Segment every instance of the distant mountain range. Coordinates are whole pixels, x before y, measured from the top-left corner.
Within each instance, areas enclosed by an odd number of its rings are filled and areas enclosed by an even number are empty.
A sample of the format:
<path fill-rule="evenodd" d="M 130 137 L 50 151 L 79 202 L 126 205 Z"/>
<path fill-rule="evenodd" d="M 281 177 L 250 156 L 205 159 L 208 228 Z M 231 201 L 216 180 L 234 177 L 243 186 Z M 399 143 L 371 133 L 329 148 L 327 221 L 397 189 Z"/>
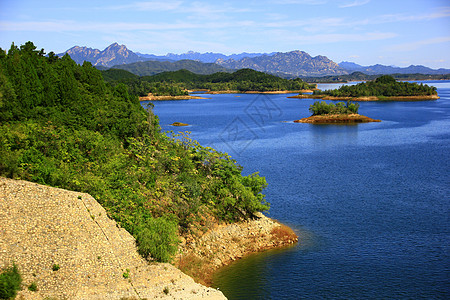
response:
<path fill-rule="evenodd" d="M 308 53 L 298 50 L 285 53 L 280 52 L 270 55 L 264 55 L 251 58 L 245 57 L 237 61 L 233 59 L 225 60 L 218 59 L 216 63 L 231 69 L 237 69 L 248 68 L 267 73 L 283 74 L 297 76 L 319 76 L 330 75 L 349 74 L 346 70 L 342 68 L 336 63 L 324 56 L 311 57 Z"/>
<path fill-rule="evenodd" d="M 198 74 L 211 74 L 219 72 L 231 72 L 231 70 L 217 64 L 211 63 L 204 63 L 192 60 L 181 60 L 177 61 L 153 61 L 137 62 L 129 64 L 116 65 L 111 68 L 126 70 L 138 76 L 149 76 L 164 72 L 171 71 L 176 71 L 184 69 L 192 72 Z"/>
<path fill-rule="evenodd" d="M 441 68 L 436 70 L 437 69 L 432 69 L 424 66 L 418 65 L 412 65 L 403 68 L 399 67 L 391 66 L 387 66 L 378 64 L 370 66 L 362 66 L 358 64 L 351 62 L 344 62 L 339 63 L 339 66 L 351 72 L 361 72 L 369 75 L 386 74 L 450 74 L 450 69 L 445 69 Z"/>
<path fill-rule="evenodd" d="M 136 51 L 136 54 L 142 57 L 147 59 L 158 60 L 172 61 L 185 60 L 193 60 L 205 63 L 215 63 L 219 59 L 224 60 L 233 59 L 237 60 L 241 59 L 245 57 L 251 57 L 249 58 L 265 55 L 265 53 L 249 53 L 245 52 L 238 54 L 225 55 L 225 54 L 209 52 L 203 53 L 188 51 L 187 53 L 181 54 L 177 54 L 169 53 L 163 56 L 159 56 L 151 54 L 142 54 Z M 268 54 L 270 55 L 274 53 Z"/>
<path fill-rule="evenodd" d="M 127 70 L 139 76 L 151 75 L 166 71 L 175 71 L 181 69 L 186 69 L 197 74 L 210 74 L 214 72 L 227 72 L 238 69 L 248 68 L 284 77 L 313 76 L 345 75 L 356 71 L 371 75 L 376 74 L 392 74 L 396 73 L 405 74 L 419 73 L 426 74 L 450 74 L 449 68 L 436 70 L 421 66 L 410 66 L 406 68 L 379 65 L 369 66 L 363 66 L 350 62 L 342 62 L 338 64 L 324 56 L 311 57 L 308 53 L 301 51 L 281 52 L 265 54 L 261 53 L 244 53 L 228 55 L 210 52 L 202 53 L 190 51 L 183 54 L 176 54 L 170 53 L 164 56 L 136 53 L 130 50 L 124 45 L 114 43 L 102 50 L 76 46 L 58 55 L 69 54 L 73 60 L 79 64 L 88 61 L 98 68 L 105 69 L 113 67 Z"/>

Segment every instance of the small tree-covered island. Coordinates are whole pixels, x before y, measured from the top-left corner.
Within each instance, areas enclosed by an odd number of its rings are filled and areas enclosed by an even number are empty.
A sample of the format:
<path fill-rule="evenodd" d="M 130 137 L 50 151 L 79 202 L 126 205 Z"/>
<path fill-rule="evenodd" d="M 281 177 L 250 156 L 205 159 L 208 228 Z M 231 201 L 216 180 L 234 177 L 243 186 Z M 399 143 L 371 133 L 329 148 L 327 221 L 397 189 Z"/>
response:
<path fill-rule="evenodd" d="M 321 91 L 322 90 L 315 90 L 312 95 L 301 94 L 289 98 L 317 98 L 327 100 L 341 100 L 364 101 L 411 101 L 434 100 L 438 99 L 436 88 L 431 86 L 421 84 L 405 82 L 397 82 L 394 77 L 387 75 L 383 75 L 372 81 L 364 82 L 350 86 L 342 86 L 338 89 Z"/>
<path fill-rule="evenodd" d="M 336 123 L 359 123 L 376 122 L 380 122 L 380 120 L 377 120 L 358 114 L 359 104 L 348 101 L 346 103 L 342 102 L 338 102 L 336 105 L 332 103 L 328 104 L 324 101 L 317 101 L 311 105 L 309 109 L 312 114 L 312 116 L 298 120 L 293 121 L 299 123 L 325 124 Z"/>

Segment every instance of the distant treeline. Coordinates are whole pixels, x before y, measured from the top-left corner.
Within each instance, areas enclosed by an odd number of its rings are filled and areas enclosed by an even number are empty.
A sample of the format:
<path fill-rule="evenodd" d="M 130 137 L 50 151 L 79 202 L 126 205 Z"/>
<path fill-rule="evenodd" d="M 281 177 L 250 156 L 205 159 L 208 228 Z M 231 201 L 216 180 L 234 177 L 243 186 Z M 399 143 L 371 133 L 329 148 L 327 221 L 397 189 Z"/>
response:
<path fill-rule="evenodd" d="M 391 97 L 394 96 L 413 96 L 436 95 L 437 93 L 436 88 L 427 85 L 405 82 L 399 82 L 393 77 L 388 75 L 384 75 L 377 78 L 373 81 L 364 82 L 356 85 L 341 86 L 339 89 L 322 91 L 318 90 L 314 91 L 314 95 L 326 95 L 336 97 L 358 97 L 381 96 Z"/>
<path fill-rule="evenodd" d="M 348 75 L 335 75 L 319 77 L 301 77 L 305 82 L 312 83 L 329 83 L 338 82 L 361 81 L 372 81 L 383 75 L 368 75 L 361 72 L 354 72 Z M 422 80 L 450 80 L 450 74 L 438 74 L 434 75 L 426 74 L 421 74 L 418 73 L 414 74 L 389 74 L 397 80 L 405 81 Z"/>
<path fill-rule="evenodd" d="M 125 83 L 129 88 L 130 93 L 142 96 L 147 95 L 150 91 L 155 95 L 171 95 L 173 96 L 186 94 L 186 90 L 234 91 L 244 92 L 249 91 L 257 91 L 262 92 L 271 91 L 294 90 L 311 89 L 316 86 L 308 84 L 299 78 L 295 79 L 286 79 L 249 69 L 242 69 L 232 73 L 220 72 L 208 75 L 204 75 L 196 74 L 186 70 L 182 70 L 171 72 L 165 72 L 150 76 L 139 77 L 131 73 L 121 70 L 110 69 L 102 72 L 104 79 L 114 85 L 120 83 Z"/>

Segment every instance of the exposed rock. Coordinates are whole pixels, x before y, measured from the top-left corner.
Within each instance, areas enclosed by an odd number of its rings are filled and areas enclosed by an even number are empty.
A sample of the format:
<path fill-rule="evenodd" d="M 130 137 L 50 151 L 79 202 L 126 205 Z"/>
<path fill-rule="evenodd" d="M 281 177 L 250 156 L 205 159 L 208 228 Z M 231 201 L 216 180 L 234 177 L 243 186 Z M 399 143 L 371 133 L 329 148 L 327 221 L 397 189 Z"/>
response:
<path fill-rule="evenodd" d="M 298 239 L 297 235 L 288 227 L 277 222 L 267 217 L 260 213 L 258 213 L 255 219 L 244 221 L 238 223 L 218 225 L 212 228 L 204 234 L 197 238 L 193 237 L 182 246 L 176 259 L 175 265 L 188 274 L 192 276 L 200 282 L 207 284 L 211 283 L 212 273 L 219 268 L 245 256 L 252 253 L 289 245 L 296 243 Z"/>
<path fill-rule="evenodd" d="M 107 217 L 106 212 L 94 198 L 87 194 L 59 189 L 23 181 L 12 180 L 0 177 L 0 269 L 16 263 L 23 277 L 23 289 L 19 293 L 17 299 L 42 299 L 46 298 L 67 299 L 152 299 L 156 298 L 175 299 L 225 299 L 222 293 L 212 288 L 208 288 L 196 283 L 189 277 L 170 264 L 156 263 L 150 264 L 137 253 L 134 238 L 125 230 L 119 227 L 117 223 Z M 25 288 L 34 282 L 37 286 L 37 291 L 33 292 Z M 59 265 L 59 270 L 53 271 L 53 265 Z"/>
<path fill-rule="evenodd" d="M 59 54 L 59 56 L 63 56 L 65 53 L 69 54 L 72 59 L 79 64 L 81 64 L 85 61 L 91 62 L 95 66 L 111 67 L 115 65 L 127 64 L 141 61 L 145 60 L 130 50 L 129 51 L 125 45 L 120 45 L 117 43 L 113 43 L 102 51 L 95 49 L 84 47 L 75 46 L 63 53 Z"/>

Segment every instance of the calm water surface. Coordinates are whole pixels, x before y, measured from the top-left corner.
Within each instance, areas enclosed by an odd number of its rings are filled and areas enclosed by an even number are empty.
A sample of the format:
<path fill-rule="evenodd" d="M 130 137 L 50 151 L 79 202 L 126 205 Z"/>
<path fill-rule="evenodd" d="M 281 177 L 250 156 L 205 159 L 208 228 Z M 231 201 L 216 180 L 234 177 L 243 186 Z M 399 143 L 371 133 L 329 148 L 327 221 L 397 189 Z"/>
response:
<path fill-rule="evenodd" d="M 353 125 L 317 125 L 292 123 L 297 119 L 309 116 L 308 108 L 315 100 L 289 99 L 284 95 L 205 95 L 207 100 L 172 101 L 156 102 L 155 109 L 164 130 L 180 130 L 168 125 L 176 121 L 192 124 L 182 130 L 189 130 L 200 143 L 229 153 L 243 166 L 245 175 L 257 171 L 268 180 L 269 185 L 265 192 L 271 207 L 269 216 L 293 227 L 300 236 L 299 245 L 283 250 L 276 250 L 251 256 L 223 269 L 214 279 L 214 284 L 230 299 L 450 299 L 450 222 L 449 218 L 450 178 L 450 82 L 425 82 L 437 87 L 440 99 L 436 101 L 412 102 L 361 103 L 360 113 L 383 122 Z"/>

